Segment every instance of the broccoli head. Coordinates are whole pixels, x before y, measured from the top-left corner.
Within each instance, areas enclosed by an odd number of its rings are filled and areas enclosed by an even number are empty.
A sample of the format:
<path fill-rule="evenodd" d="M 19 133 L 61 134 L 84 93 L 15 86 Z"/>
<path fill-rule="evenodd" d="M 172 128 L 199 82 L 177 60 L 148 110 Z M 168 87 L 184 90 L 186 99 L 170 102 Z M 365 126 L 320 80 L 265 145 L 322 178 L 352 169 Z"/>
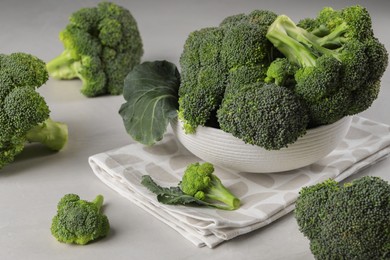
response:
<path fill-rule="evenodd" d="M 92 202 L 81 200 L 79 196 L 75 194 L 66 194 L 59 202 L 57 208 L 57 213 L 53 218 L 51 228 L 52 235 L 60 242 L 84 245 L 92 241 L 105 236 L 108 234 L 110 227 L 107 216 L 101 213 L 101 209 L 103 202 L 103 195 L 98 195 Z"/>
<path fill-rule="evenodd" d="M 221 129 L 243 140 L 244 142 L 262 147 L 268 150 L 278 150 L 294 142 L 301 136 L 305 134 L 308 121 L 308 115 L 306 106 L 297 95 L 287 88 L 278 86 L 274 84 L 267 84 L 260 82 L 252 84 L 245 85 L 240 88 L 227 88 L 222 104 L 217 115 Z"/>
<path fill-rule="evenodd" d="M 221 181 L 214 173 L 214 166 L 210 163 L 205 162 L 204 164 L 196 163 L 190 164 L 186 169 L 180 183 L 180 188 L 184 193 L 197 199 L 206 202 L 210 206 L 215 207 L 221 209 L 229 210 L 233 210 L 237 209 L 240 205 L 240 200 L 235 196 L 223 185 Z"/>
<path fill-rule="evenodd" d="M 143 54 L 143 47 L 141 38 L 136 21 L 128 10 L 111 2 L 101 2 L 95 7 L 81 9 L 72 14 L 69 19 L 69 23 L 64 30 L 60 32 L 59 37 L 64 46 L 64 52 L 46 64 L 50 76 L 57 79 L 69 79 L 78 78 L 82 80 L 83 85 L 81 91 L 85 95 L 90 97 L 107 94 L 117 95 L 122 93 L 124 79 L 134 66 L 140 63 L 140 60 Z"/>
<path fill-rule="evenodd" d="M 44 62 L 36 57 L 25 53 L 14 53 L 9 55 L 0 54 L 0 161 L 0 169 L 13 161 L 15 156 L 23 150 L 27 142 L 39 142 L 56 151 L 61 150 L 67 142 L 68 133 L 66 124 L 52 121 L 49 117 L 50 113 L 49 108 L 44 99 L 35 89 L 47 82 L 48 76 Z"/>
<path fill-rule="evenodd" d="M 330 180 L 311 186 L 302 189 L 296 202 L 295 216 L 301 232 L 310 240 L 310 247 L 313 254 L 317 259 L 388 259 L 390 255 L 390 184 L 379 177 L 365 176 L 340 186 L 334 180 Z"/>
<path fill-rule="evenodd" d="M 198 125 L 208 125 L 210 121 L 215 123 L 215 115 L 222 101 L 226 87 L 231 84 L 237 86 L 262 81 L 266 75 L 266 69 L 270 63 L 279 54 L 266 37 L 268 26 L 278 17 L 275 13 L 264 10 L 256 10 L 247 15 L 243 14 L 231 16 L 224 19 L 218 27 L 204 28 L 190 33 L 185 43 L 180 62 L 182 70 L 181 75 L 181 84 L 179 90 L 179 118 L 184 122 L 184 126 L 187 133 L 194 133 Z"/>
<path fill-rule="evenodd" d="M 280 52 L 284 54 L 288 61 L 299 67 L 294 74 L 281 75 L 286 79 L 296 81 L 294 90 L 308 105 L 311 127 L 332 123 L 347 115 L 352 115 L 363 111 L 370 107 L 372 103 L 377 97 L 381 78 L 388 65 L 388 54 L 384 46 L 374 37 L 370 15 L 366 9 L 358 5 L 347 7 L 338 11 L 328 7 L 321 10 L 315 19 L 306 18 L 296 25 L 290 18 L 284 15 L 278 16 L 269 28 L 266 36 Z M 282 69 L 285 64 L 277 64 L 275 60 L 269 68 L 269 74 Z M 356 97 L 360 97 L 360 101 L 365 100 L 358 105 Z"/>

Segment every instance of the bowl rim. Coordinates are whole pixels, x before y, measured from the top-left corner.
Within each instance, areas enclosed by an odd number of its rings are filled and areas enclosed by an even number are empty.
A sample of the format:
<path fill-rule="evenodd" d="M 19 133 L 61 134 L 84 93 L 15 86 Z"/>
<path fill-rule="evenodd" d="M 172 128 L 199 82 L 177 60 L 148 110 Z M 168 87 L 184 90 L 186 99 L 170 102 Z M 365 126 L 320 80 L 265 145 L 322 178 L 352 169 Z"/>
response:
<path fill-rule="evenodd" d="M 246 143 L 242 140 L 220 129 L 204 126 L 199 129 L 193 134 L 186 134 L 181 120 L 177 119 L 171 122 L 171 126 L 174 134 L 178 142 L 185 147 L 188 151 L 204 161 L 208 161 L 218 166 L 240 172 L 263 173 L 283 172 L 300 168 L 312 164 L 325 156 L 334 150 L 343 139 L 349 130 L 353 116 L 346 116 L 331 124 L 324 125 L 307 130 L 307 133 L 300 137 L 294 142 L 285 147 L 278 150 L 266 150 L 265 148 L 255 145 Z M 275 162 L 278 165 L 274 166 Z"/>

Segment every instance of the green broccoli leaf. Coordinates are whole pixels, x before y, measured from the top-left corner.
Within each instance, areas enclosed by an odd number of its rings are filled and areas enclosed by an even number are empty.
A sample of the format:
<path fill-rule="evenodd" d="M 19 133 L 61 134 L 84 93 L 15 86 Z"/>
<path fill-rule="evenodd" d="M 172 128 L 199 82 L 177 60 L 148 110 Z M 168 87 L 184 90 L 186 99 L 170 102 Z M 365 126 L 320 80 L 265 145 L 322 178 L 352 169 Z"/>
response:
<path fill-rule="evenodd" d="M 123 96 L 127 102 L 121 105 L 119 112 L 122 117 L 125 127 L 129 135 L 135 140 L 146 145 L 152 145 L 162 139 L 168 125 L 169 121 L 177 116 L 178 102 L 178 91 L 180 83 L 180 75 L 175 65 L 167 61 L 156 61 L 152 62 L 145 62 L 135 67 L 128 75 L 125 79 L 124 84 Z"/>
<path fill-rule="evenodd" d="M 178 187 L 162 187 L 155 182 L 149 175 L 143 175 L 142 178 L 141 184 L 145 186 L 148 190 L 157 195 L 157 199 L 160 203 L 172 205 L 185 205 L 189 204 L 208 205 L 208 204 L 192 196 L 186 194 Z"/>

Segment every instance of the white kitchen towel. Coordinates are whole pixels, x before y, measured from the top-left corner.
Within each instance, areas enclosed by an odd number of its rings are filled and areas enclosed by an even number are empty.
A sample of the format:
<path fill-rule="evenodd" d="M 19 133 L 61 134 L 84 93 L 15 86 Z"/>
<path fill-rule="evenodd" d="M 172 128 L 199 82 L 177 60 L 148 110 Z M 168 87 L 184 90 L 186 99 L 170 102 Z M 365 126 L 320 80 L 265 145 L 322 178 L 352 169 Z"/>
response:
<path fill-rule="evenodd" d="M 234 211 L 227 211 L 209 208 L 164 205 L 157 202 L 156 196 L 140 184 L 142 175 L 150 175 L 160 186 L 177 186 L 187 165 L 201 160 L 190 153 L 178 142 L 170 130 L 165 136 L 163 140 L 154 146 L 150 147 L 134 142 L 122 147 L 91 156 L 88 160 L 93 171 L 103 182 L 122 195 L 171 227 L 199 247 L 206 246 L 212 248 L 225 241 L 260 228 L 270 223 L 293 210 L 299 192 L 302 187 L 312 185 L 330 178 L 340 181 L 364 168 L 377 162 L 390 154 L 390 126 L 375 122 L 361 117 L 355 116 L 352 121 L 350 129 L 346 136 L 336 149 L 319 161 L 309 166 L 287 172 L 273 173 L 244 173 L 216 167 L 215 173 L 230 190 L 241 200 L 242 204 L 240 208 Z"/>

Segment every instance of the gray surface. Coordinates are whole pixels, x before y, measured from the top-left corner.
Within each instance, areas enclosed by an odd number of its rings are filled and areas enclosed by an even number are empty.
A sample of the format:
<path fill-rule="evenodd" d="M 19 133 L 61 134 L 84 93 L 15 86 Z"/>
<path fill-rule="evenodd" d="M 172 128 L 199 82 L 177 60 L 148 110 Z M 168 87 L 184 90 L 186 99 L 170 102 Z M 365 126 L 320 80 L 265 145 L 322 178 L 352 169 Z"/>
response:
<path fill-rule="evenodd" d="M 40 90 L 50 105 L 53 119 L 68 123 L 71 138 L 66 149 L 56 154 L 52 154 L 36 146 L 30 147 L 11 165 L 0 171 L 0 259 L 214 259 L 312 259 L 308 242 L 299 232 L 292 213 L 266 227 L 223 244 L 214 249 L 196 248 L 172 229 L 117 194 L 102 183 L 94 176 L 87 162 L 88 156 L 127 144 L 129 140 L 117 111 L 123 100 L 121 96 L 87 99 L 79 93 L 80 81 L 60 81 L 50 80 Z M 330 5 L 337 9 L 353 2 L 349 1 L 282 1 L 278 0 L 268 1 L 219 1 L 215 0 L 201 1 L 180 0 L 160 1 L 118 1 L 117 3 L 130 9 L 137 20 L 144 41 L 145 53 L 143 60 L 154 60 L 167 59 L 177 64 L 185 40 L 189 32 L 208 26 L 215 26 L 227 15 L 250 11 L 254 9 L 269 9 L 279 13 L 286 13 L 295 20 L 307 16 L 314 16 L 321 7 Z M 97 0 L 74 1 L 66 0 L 0 0 L 0 53 L 10 53 L 20 51 L 31 53 L 47 61 L 62 52 L 62 45 L 58 40 L 58 32 L 66 25 L 68 15 L 81 7 L 96 5 Z M 70 192 L 76 193 L 85 199 L 92 199 L 98 192 L 106 197 L 105 211 L 111 221 L 112 231 L 107 238 L 87 246 L 71 246 L 59 243 L 51 236 L 49 229 L 59 198 Z M 388 33 L 390 1 L 353 1 L 366 5 L 373 18 L 373 26 L 377 37 L 390 49 L 390 37 Z M 390 102 L 390 68 L 382 80 L 382 91 L 379 98 L 370 109 L 361 115 L 390 125 Z M 377 175 L 389 180 L 390 160 L 388 159 L 363 171 L 360 175 Z"/>

